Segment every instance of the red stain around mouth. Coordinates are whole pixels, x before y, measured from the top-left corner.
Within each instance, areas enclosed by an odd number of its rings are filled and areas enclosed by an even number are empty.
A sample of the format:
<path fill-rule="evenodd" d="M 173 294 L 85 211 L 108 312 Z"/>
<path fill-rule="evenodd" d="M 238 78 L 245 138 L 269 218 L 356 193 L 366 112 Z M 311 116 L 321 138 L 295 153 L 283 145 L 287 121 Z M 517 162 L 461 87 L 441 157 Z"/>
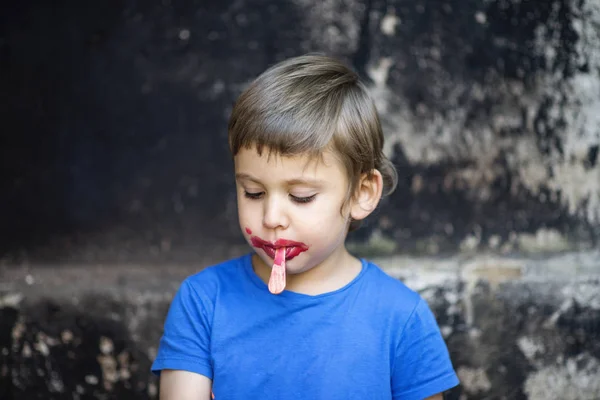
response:
<path fill-rule="evenodd" d="M 252 233 L 251 229 L 247 228 L 245 228 L 246 233 L 249 235 L 253 234 Z"/>
<path fill-rule="evenodd" d="M 295 257 L 301 253 L 308 250 L 308 246 L 303 243 L 285 239 L 279 239 L 273 242 L 266 241 L 254 235 L 251 239 L 252 246 L 258 248 L 263 249 L 268 256 L 273 259 L 275 258 L 276 248 L 286 247 L 285 255 L 285 259 L 289 260 Z"/>

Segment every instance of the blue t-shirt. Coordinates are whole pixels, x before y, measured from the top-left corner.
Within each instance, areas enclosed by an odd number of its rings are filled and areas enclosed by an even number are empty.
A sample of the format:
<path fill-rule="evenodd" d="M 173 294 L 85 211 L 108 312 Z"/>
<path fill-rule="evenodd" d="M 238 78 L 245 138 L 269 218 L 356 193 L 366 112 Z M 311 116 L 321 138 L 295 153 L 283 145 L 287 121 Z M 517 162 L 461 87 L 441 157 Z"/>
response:
<path fill-rule="evenodd" d="M 250 254 L 205 269 L 183 282 L 171 304 L 152 371 L 157 374 L 163 369 L 187 370 L 212 378 L 215 400 L 242 399 L 278 399 L 374 400 L 385 399 L 420 400 L 453 387 L 459 384 L 434 316 L 425 301 L 401 282 L 387 275 L 375 265 L 362 259 L 362 271 L 354 280 L 339 290 L 314 296 L 285 291 L 279 295 L 271 295 L 266 284 L 254 273 Z"/>

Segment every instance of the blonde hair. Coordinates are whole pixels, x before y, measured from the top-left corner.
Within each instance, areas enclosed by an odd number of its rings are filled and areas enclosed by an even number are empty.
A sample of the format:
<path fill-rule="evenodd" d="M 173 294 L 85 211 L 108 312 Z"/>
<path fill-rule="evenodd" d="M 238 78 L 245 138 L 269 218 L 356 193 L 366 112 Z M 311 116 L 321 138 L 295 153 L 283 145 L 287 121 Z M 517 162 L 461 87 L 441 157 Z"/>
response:
<path fill-rule="evenodd" d="M 306 154 L 317 156 L 328 150 L 332 150 L 344 164 L 350 183 L 347 200 L 354 194 L 361 175 L 366 173 L 369 178 L 375 168 L 383 175 L 384 195 L 392 193 L 397 183 L 397 172 L 383 152 L 384 138 L 379 117 L 374 103 L 357 74 L 338 60 L 322 55 L 311 54 L 289 59 L 274 65 L 263 73 L 240 95 L 233 108 L 228 126 L 229 146 L 234 157 L 242 148 L 256 148 L 259 154 L 265 149 L 283 156 Z M 353 220 L 350 231 L 359 225 Z"/>

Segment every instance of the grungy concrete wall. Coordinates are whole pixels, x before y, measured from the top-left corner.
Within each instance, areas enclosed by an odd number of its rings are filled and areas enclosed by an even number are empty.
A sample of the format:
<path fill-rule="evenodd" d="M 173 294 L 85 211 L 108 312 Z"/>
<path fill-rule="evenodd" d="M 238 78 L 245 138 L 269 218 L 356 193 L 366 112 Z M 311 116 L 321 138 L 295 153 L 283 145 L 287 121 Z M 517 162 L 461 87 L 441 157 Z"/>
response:
<path fill-rule="evenodd" d="M 595 251 L 559 255 L 547 258 L 513 257 L 501 257 L 490 255 L 467 257 L 428 258 L 396 257 L 376 260 L 391 275 L 397 277 L 422 294 L 434 311 L 461 381 L 461 399 L 564 399 L 575 400 L 600 398 L 600 306 L 600 252 Z"/>
<path fill-rule="evenodd" d="M 226 123 L 233 100 L 254 77 L 278 60 L 316 50 L 345 59 L 363 75 L 379 104 L 387 138 L 387 151 L 398 167 L 401 179 L 399 189 L 352 241 L 369 247 L 368 251 L 448 253 L 463 249 L 489 249 L 497 251 L 586 249 L 597 245 L 600 226 L 599 100 L 600 74 L 599 5 L 595 0 L 497 1 L 309 0 L 259 2 L 246 0 L 215 2 L 127 2 L 118 4 L 65 2 L 58 8 L 42 2 L 12 6 L 2 17 L 0 80 L 4 126 L 0 154 L 4 164 L 0 177 L 0 244 L 6 263 L 25 261 L 100 262 L 194 260 L 207 249 L 224 253 L 229 245 L 242 243 L 236 221 L 231 161 L 226 147 Z"/>
<path fill-rule="evenodd" d="M 530 250 L 530 244 L 524 234 L 534 234 L 537 244 L 547 239 L 549 247 L 561 248 L 581 245 L 581 239 L 596 244 L 600 219 L 600 166 L 598 160 L 600 137 L 600 32 L 598 28 L 600 5 L 597 1 L 574 2 L 566 1 L 531 2 L 492 1 L 488 2 L 447 2 L 440 5 L 426 2 L 410 7 L 402 3 L 389 6 L 381 16 L 371 18 L 380 31 L 373 35 L 367 72 L 373 81 L 373 89 L 384 115 L 388 134 L 388 142 L 405 177 L 405 184 L 390 204 L 389 223 L 408 225 L 408 235 L 428 238 L 427 247 L 433 251 L 450 238 L 459 239 L 462 246 Z M 401 217 L 407 210 L 412 217 Z M 398 206 L 403 200 L 408 209 Z M 423 226 L 421 233 L 414 226 Z"/>
<path fill-rule="evenodd" d="M 352 234 L 349 247 L 358 254 L 375 258 L 386 270 L 423 294 L 436 314 L 462 382 L 448 399 L 599 399 L 600 349 L 599 262 L 600 212 L 600 1 L 596 0 L 415 0 L 363 0 L 74 2 L 65 0 L 58 5 L 40 1 L 14 3 L 0 15 L 0 107 L 3 127 L 0 134 L 0 399 L 156 399 L 158 382 L 148 374 L 171 296 L 182 279 L 202 267 L 247 250 L 237 229 L 232 171 L 226 143 L 226 123 L 233 100 L 256 75 L 279 60 L 313 50 L 344 58 L 364 77 L 380 108 L 390 156 L 400 170 L 399 188 L 361 230 Z"/>
<path fill-rule="evenodd" d="M 448 400 L 506 399 L 511 400 L 595 400 L 600 398 L 600 252 L 592 251 L 543 257 L 456 256 L 440 258 L 399 256 L 378 258 L 374 260 L 388 272 L 422 294 L 433 310 L 450 351 L 451 357 L 462 384 L 448 393 Z M 62 267 L 61 272 L 45 267 L 14 268 L 4 273 L 0 299 L 0 399 L 157 399 L 158 381 L 147 372 L 155 356 L 165 314 L 174 292 L 184 277 L 196 271 L 198 266 L 165 265 L 162 269 L 134 266 L 90 267 Z"/>

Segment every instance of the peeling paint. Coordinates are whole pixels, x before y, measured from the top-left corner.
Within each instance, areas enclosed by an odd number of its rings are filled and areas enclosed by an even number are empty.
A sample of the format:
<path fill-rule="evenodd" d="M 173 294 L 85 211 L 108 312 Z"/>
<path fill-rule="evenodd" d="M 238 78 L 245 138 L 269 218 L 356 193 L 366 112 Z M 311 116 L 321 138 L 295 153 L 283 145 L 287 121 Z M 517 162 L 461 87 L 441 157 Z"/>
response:
<path fill-rule="evenodd" d="M 99 348 L 102 354 L 107 355 L 112 353 L 114 349 L 114 346 L 112 340 L 106 337 L 101 337 L 100 339 Z"/>
<path fill-rule="evenodd" d="M 517 343 L 520 349 L 528 360 L 532 363 L 535 359 L 536 355 L 543 353 L 545 349 L 543 343 L 539 341 L 532 337 L 523 336 L 517 339 Z"/>
<path fill-rule="evenodd" d="M 310 41 L 318 44 L 321 49 L 329 53 L 338 55 L 351 53 L 357 50 L 360 27 L 358 22 L 364 10 L 364 5 L 360 2 L 349 2 L 342 0 L 326 0 L 315 2 L 311 0 L 295 0 L 295 2 L 307 17 L 310 29 L 309 34 Z"/>
<path fill-rule="evenodd" d="M 23 298 L 23 295 L 20 293 L 9 293 L 0 297 L 0 308 L 5 307 L 19 308 L 18 307 Z"/>
<path fill-rule="evenodd" d="M 385 234 L 399 242 L 408 242 L 409 251 L 435 254 L 457 249 L 463 238 L 468 251 L 479 251 L 489 245 L 505 253 L 515 250 L 505 241 L 510 232 L 534 234 L 540 228 L 558 229 L 565 238 L 572 234 L 586 243 L 597 240 L 600 179 L 597 159 L 598 133 L 598 39 L 598 5 L 591 1 L 503 2 L 461 3 L 454 0 L 435 7 L 427 3 L 410 6 L 401 2 L 365 2 L 297 0 L 285 3 L 272 3 L 258 8 L 244 1 L 210 10 L 189 4 L 189 19 L 181 21 L 172 6 L 142 8 L 108 17 L 102 21 L 125 35 L 106 35 L 106 48 L 123 80 L 111 80 L 100 67 L 85 77 L 73 76 L 72 86 L 104 91 L 96 82 L 113 82 L 105 89 L 112 94 L 126 87 L 130 104 L 145 104 L 142 110 L 105 105 L 107 132 L 120 132 L 112 127 L 142 125 L 155 135 L 150 141 L 136 169 L 116 180 L 103 175 L 101 188 L 83 165 L 60 165 L 59 171 L 81 168 L 83 176 L 71 184 L 86 200 L 64 207 L 66 220 L 78 221 L 77 212 L 98 223 L 96 208 L 119 210 L 144 224 L 150 239 L 140 238 L 127 229 L 134 220 L 124 219 L 86 237 L 58 239 L 42 249 L 27 249 L 38 258 L 95 262 L 100 257 L 111 261 L 132 258 L 156 261 L 160 258 L 196 260 L 204 252 L 194 247 L 198 237 L 213 237 L 211 229 L 217 229 L 225 240 L 237 241 L 239 235 L 232 221 L 234 197 L 227 173 L 211 175 L 220 191 L 213 197 L 227 200 L 228 209 L 210 216 L 214 221 L 201 227 L 190 223 L 213 206 L 211 198 L 200 201 L 190 164 L 202 169 L 225 171 L 226 146 L 221 146 L 227 115 L 236 94 L 263 69 L 284 58 L 306 52 L 321 52 L 343 58 L 365 77 L 379 107 L 386 137 L 386 154 L 399 161 L 407 182 L 413 174 L 421 174 L 406 202 L 398 201 L 385 210 L 388 223 Z M 66 159 L 86 160 L 85 151 L 102 144 L 94 135 L 78 135 L 85 126 L 48 126 L 49 132 L 61 132 L 74 143 Z M 161 218 L 169 227 L 181 225 L 191 239 L 183 245 L 176 240 L 178 233 L 144 218 Z M 187 132 L 197 132 L 205 127 L 222 133 L 215 136 L 199 135 L 192 151 L 187 144 Z M 156 171 L 153 157 L 160 154 L 166 160 L 178 160 L 170 171 Z M 165 106 L 163 90 L 186 99 L 184 107 Z M 153 128 L 174 119 L 179 129 L 168 138 Z M 124 166 L 130 158 L 127 149 L 114 147 L 114 160 Z M 122 196 L 97 200 L 87 193 L 109 193 L 130 187 Z M 203 34 L 198 29 L 212 19 L 223 22 Z M 80 49 L 78 55 L 93 62 L 96 52 Z M 17 244 L 6 260 L 22 260 Z M 201 154 L 202 165 L 192 162 L 199 150 L 221 149 Z M 248 62 L 243 65 L 226 55 L 239 53 Z M 214 45 L 222 49 L 223 57 L 211 58 Z M 95 116 L 82 111 L 77 121 L 91 120 Z M 85 31 L 87 23 L 80 19 L 74 30 Z M 470 232 L 476 223 L 483 229 L 479 237 Z M 415 212 L 401 219 L 405 205 Z M 445 233 L 443 225 L 453 224 L 453 233 Z M 421 222 L 417 216 L 423 208 L 428 214 Z M 23 277 L 28 283 L 37 282 L 38 276 Z M 162 210 L 154 217 L 145 212 L 151 209 Z M 207 111 L 200 117 L 193 113 L 200 107 Z M 29 227 L 47 226 L 31 220 Z M 70 57 L 55 61 L 70 65 Z M 45 104 L 53 104 L 54 97 L 44 98 Z M 86 231 L 85 226 L 74 225 L 74 230 Z M 66 11 L 56 17 L 73 18 Z M 57 187 L 71 187 L 61 180 Z M 165 23 L 154 27 L 157 18 Z M 40 36 L 34 29 L 30 38 Z M 145 118 L 134 117 L 145 111 Z"/>
<path fill-rule="evenodd" d="M 114 384 L 119 380 L 119 375 L 117 369 L 117 362 L 115 357 L 106 355 L 99 355 L 97 359 L 102 371 L 102 380 L 105 390 L 109 392 L 113 390 Z"/>
<path fill-rule="evenodd" d="M 529 399 L 541 399 L 540 384 L 554 374 L 560 374 L 564 391 L 577 387 L 578 393 L 593 393 L 594 388 L 585 381 L 596 372 L 590 360 L 598 349 L 594 329 L 598 320 L 598 281 L 590 276 L 590 272 L 600 273 L 598 253 L 585 254 L 562 254 L 539 258 L 507 257 L 457 254 L 451 257 L 404 257 L 396 256 L 374 259 L 385 271 L 404 280 L 409 287 L 418 291 L 432 307 L 462 383 L 462 394 L 466 400 L 487 397 L 509 398 L 526 389 L 531 393 Z M 20 322 L 25 330 L 15 343 L 0 343 L 12 357 L 18 357 L 21 367 L 13 378 L 15 390 L 26 391 L 28 386 L 48 390 L 62 390 L 74 397 L 88 395 L 124 398 L 135 393 L 142 398 L 156 398 L 158 392 L 157 381 L 148 378 L 149 360 L 154 358 L 162 324 L 157 314 L 164 315 L 173 293 L 154 290 L 133 291 L 130 287 L 117 289 L 106 287 L 110 295 L 99 297 L 80 296 L 81 312 L 70 319 L 89 332 L 84 336 L 70 324 L 51 326 L 51 331 L 59 334 L 60 341 L 30 322 L 31 315 L 47 309 L 56 310 L 62 308 L 59 304 L 24 307 L 7 332 L 14 331 Z M 81 382 L 72 382 L 65 378 L 74 364 L 83 365 Z M 48 356 L 29 344 L 45 343 L 50 351 Z M 176 288 L 170 282 L 162 277 L 160 287 Z M 85 320 L 87 314 L 102 315 L 101 319 Z M 64 299 L 64 305 L 70 305 L 71 296 Z M 102 327 L 101 333 L 93 329 L 97 326 Z M 134 330 L 139 338 L 132 340 Z M 121 318 L 111 318 L 116 312 Z M 585 359 L 576 354 L 588 354 Z M 135 324 L 128 323 L 135 316 Z M 142 354 L 135 355 L 136 347 Z M 565 270 L 565 265 L 574 267 Z"/>
<path fill-rule="evenodd" d="M 44 356 L 47 357 L 50 353 L 49 348 L 46 343 L 38 338 L 38 339 L 34 345 L 34 348 Z"/>
<path fill-rule="evenodd" d="M 49 379 L 49 387 L 48 389 L 50 393 L 63 393 L 65 388 L 64 389 L 64 384 L 61 378 L 57 373 L 53 371 Z"/>
<path fill-rule="evenodd" d="M 368 68 L 368 73 L 373 82 L 376 87 L 381 88 L 385 87 L 389 72 L 390 69 L 393 64 L 393 60 L 389 57 L 384 57 L 379 60 L 376 65 L 372 65 L 372 66 Z"/>
<path fill-rule="evenodd" d="M 517 236 L 517 240 L 520 250 L 530 253 L 557 252 L 567 251 L 571 246 L 567 238 L 556 229 L 545 229 L 541 228 L 536 231 L 535 234 L 531 234 L 523 233 Z"/>
<path fill-rule="evenodd" d="M 518 279 L 523 276 L 523 266 L 518 261 L 489 258 L 483 258 L 468 263 L 464 265 L 461 271 L 461 277 L 465 284 L 465 288 L 463 294 L 463 300 L 465 307 L 465 321 L 467 326 L 474 327 L 475 317 L 474 309 L 475 305 L 473 299 L 478 283 L 485 282 L 489 284 L 492 290 L 496 290 L 501 283 Z"/>
<path fill-rule="evenodd" d="M 22 338 L 21 337 L 25 331 L 25 326 L 23 322 L 22 321 L 18 321 L 15 325 L 12 331 L 12 337 L 14 341 L 18 341 Z"/>
<path fill-rule="evenodd" d="M 592 169 L 587 169 L 584 165 L 582 159 L 577 164 L 566 160 L 558 164 L 552 166 L 553 177 L 549 182 L 549 186 L 554 190 L 560 193 L 560 198 L 567 207 L 569 213 L 580 216 L 592 223 L 600 222 L 600 167 L 596 167 Z M 600 83 L 597 90 L 600 94 Z"/>
<path fill-rule="evenodd" d="M 561 294 L 567 299 L 572 300 L 578 304 L 583 304 L 595 310 L 600 310 L 600 291 L 598 291 L 597 283 L 589 282 L 583 282 L 576 285 L 569 285 L 561 290 Z"/>
<path fill-rule="evenodd" d="M 582 355 L 575 358 L 567 359 L 565 363 L 546 367 L 532 373 L 526 381 L 524 390 L 530 399 L 550 399 L 573 400 L 591 400 L 600 398 L 600 381 L 597 376 L 600 376 L 600 365 L 597 359 L 586 355 Z"/>
<path fill-rule="evenodd" d="M 464 264 L 462 270 L 461 275 L 464 281 L 469 285 L 473 285 L 480 281 L 484 281 L 490 284 L 493 290 L 496 290 L 501 283 L 509 281 L 514 281 L 523 277 L 523 264 L 518 260 L 505 259 L 492 257 L 482 257 Z"/>
<path fill-rule="evenodd" d="M 63 330 L 61 333 L 61 340 L 62 340 L 64 344 L 69 344 L 73 339 L 73 334 L 70 330 L 66 329 L 68 330 Z"/>
<path fill-rule="evenodd" d="M 491 383 L 484 369 L 482 368 L 477 368 L 459 367 L 456 371 L 460 381 L 461 381 L 461 384 L 467 392 L 472 394 L 485 393 L 491 389 Z"/>
<path fill-rule="evenodd" d="M 487 21 L 487 17 L 485 13 L 480 11 L 476 12 L 474 17 L 476 21 L 480 24 L 485 24 Z"/>
<path fill-rule="evenodd" d="M 148 385 L 148 395 L 152 398 L 156 397 L 158 393 L 158 389 L 156 385 L 152 383 Z"/>
<path fill-rule="evenodd" d="M 381 20 L 380 27 L 382 33 L 388 36 L 393 36 L 396 30 L 396 26 L 400 24 L 401 22 L 400 18 L 392 11 L 387 12 Z"/>
<path fill-rule="evenodd" d="M 478 204 L 491 200 L 493 183 L 505 174 L 513 177 L 514 197 L 522 187 L 542 203 L 557 202 L 570 214 L 587 223 L 597 225 L 600 220 L 600 163 L 589 159 L 600 144 L 600 65 L 600 35 L 595 25 L 600 19 L 600 7 L 595 2 L 585 1 L 579 6 L 571 4 L 574 14 L 570 24 L 579 37 L 568 60 L 559 57 L 566 46 L 557 26 L 568 23 L 560 20 L 559 6 L 549 16 L 550 24 L 538 24 L 535 33 L 533 54 L 545 57 L 547 67 L 537 71 L 531 85 L 521 75 L 520 79 L 491 75 L 487 83 L 471 82 L 467 76 L 453 76 L 451 80 L 441 78 L 452 72 L 429 60 L 425 54 L 415 53 L 415 57 L 427 62 L 423 69 L 433 71 L 428 76 L 427 86 L 420 89 L 432 97 L 431 104 L 423 102 L 411 107 L 412 100 L 406 90 L 415 86 L 413 81 L 400 75 L 383 87 L 376 74 L 369 74 L 373 80 L 372 93 L 381 112 L 386 136 L 386 154 L 392 154 L 395 146 L 400 145 L 409 164 L 413 166 L 427 166 L 462 162 L 462 167 L 447 171 L 446 179 L 450 186 L 462 185 L 469 189 L 469 199 Z M 484 31 L 489 21 L 485 10 L 475 11 L 474 18 Z M 386 57 L 396 67 L 402 69 L 406 62 L 400 54 Z M 469 251 L 479 247 L 475 237 L 467 237 L 462 245 Z M 563 67 L 570 62 L 582 68 L 565 77 Z M 488 100 L 492 104 L 486 115 L 478 114 L 479 106 Z M 411 46 L 398 38 L 398 46 Z M 504 47 L 512 44 L 498 42 Z"/>
<path fill-rule="evenodd" d="M 22 347 L 22 353 L 21 353 L 24 358 L 30 358 L 32 355 L 32 351 L 28 343 L 24 343 Z"/>

